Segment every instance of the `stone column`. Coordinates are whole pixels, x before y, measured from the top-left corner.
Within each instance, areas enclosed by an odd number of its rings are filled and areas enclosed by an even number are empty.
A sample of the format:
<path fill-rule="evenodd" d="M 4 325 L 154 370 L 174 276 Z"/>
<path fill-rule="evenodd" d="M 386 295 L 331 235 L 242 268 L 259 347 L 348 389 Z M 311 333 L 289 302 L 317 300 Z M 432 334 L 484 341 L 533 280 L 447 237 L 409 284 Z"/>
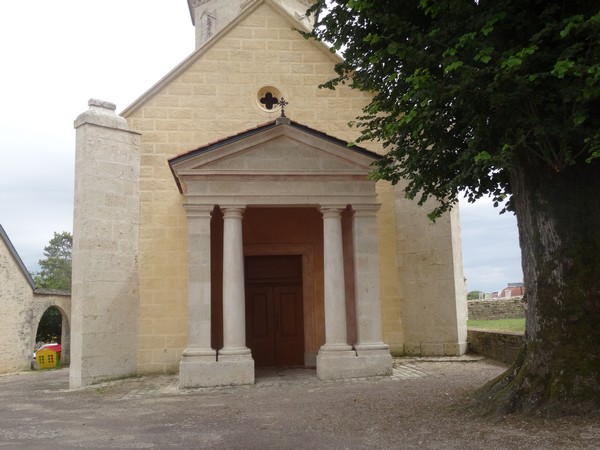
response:
<path fill-rule="evenodd" d="M 239 207 L 222 208 L 224 224 L 223 239 L 223 347 L 219 352 L 219 361 L 230 361 L 251 359 L 250 350 L 245 345 L 245 300 L 244 277 L 244 261 L 242 231 L 242 218 L 244 209 Z"/>
<path fill-rule="evenodd" d="M 213 207 L 186 205 L 188 225 L 189 265 L 188 294 L 188 347 L 183 355 L 210 356 L 210 360 L 216 360 L 216 352 L 211 346 L 211 255 L 210 251 L 211 243 L 211 231 L 210 224 Z"/>
<path fill-rule="evenodd" d="M 354 257 L 355 308 L 356 312 L 357 340 L 355 347 L 359 354 L 361 350 L 370 349 L 381 349 L 388 350 L 388 346 L 382 342 L 382 331 L 380 297 L 380 284 L 376 214 L 380 205 L 354 206 L 352 221 L 352 226 Z"/>
<path fill-rule="evenodd" d="M 341 214 L 344 208 L 324 206 L 320 208 L 323 215 L 324 245 L 324 286 L 325 320 L 325 344 L 321 347 L 317 356 L 317 376 L 321 379 L 337 379 L 354 377 L 352 370 L 348 370 L 352 365 L 349 361 L 356 360 L 356 354 L 347 342 L 346 307 L 344 269 L 344 260 L 342 234 Z"/>
<path fill-rule="evenodd" d="M 343 244 L 342 239 L 342 229 L 341 218 L 342 208 L 328 208 L 322 207 L 324 236 L 324 292 L 325 314 L 325 327 L 326 341 L 321 350 L 328 351 L 340 351 L 351 350 L 351 346 L 347 342 L 346 309 Z"/>
<path fill-rule="evenodd" d="M 391 374 L 392 368 L 392 361 L 388 346 L 382 340 L 382 323 L 381 316 L 380 283 L 376 214 L 379 209 L 380 205 L 376 204 L 368 205 L 353 205 L 352 227 L 354 260 L 354 272 L 355 302 L 357 342 L 354 347 L 359 357 L 366 357 L 366 366 L 374 371 L 373 375 L 380 375 Z"/>
<path fill-rule="evenodd" d="M 188 345 L 182 356 L 180 364 L 180 383 L 182 387 L 188 387 L 202 385 L 202 368 L 199 364 L 216 363 L 216 352 L 211 346 L 211 271 L 210 260 L 211 230 L 210 225 L 213 206 L 200 206 L 186 205 L 188 229 L 189 266 L 188 273 Z"/>

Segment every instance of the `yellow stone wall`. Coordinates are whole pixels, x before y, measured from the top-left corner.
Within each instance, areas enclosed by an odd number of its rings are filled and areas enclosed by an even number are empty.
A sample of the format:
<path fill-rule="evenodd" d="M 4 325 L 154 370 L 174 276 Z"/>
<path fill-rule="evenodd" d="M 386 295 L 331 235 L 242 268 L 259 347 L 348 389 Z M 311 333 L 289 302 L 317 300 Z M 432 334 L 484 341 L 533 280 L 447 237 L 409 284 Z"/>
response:
<path fill-rule="evenodd" d="M 275 119 L 279 113 L 261 111 L 256 100 L 257 89 L 270 84 L 279 89 L 289 104 L 286 111 L 290 119 L 344 140 L 353 141 L 358 135 L 346 125 L 356 117 L 368 100 L 365 95 L 343 87 L 334 91 L 319 89 L 318 85 L 334 76 L 333 65 L 338 59 L 318 44 L 304 39 L 292 29 L 293 20 L 267 3 L 263 3 L 245 16 L 229 25 L 222 33 L 194 54 L 122 113 L 132 129 L 141 133 L 141 149 L 139 277 L 140 288 L 139 339 L 137 362 L 140 373 L 177 371 L 182 350 L 187 345 L 187 226 L 181 197 L 167 162 L 169 158 Z M 378 183 L 378 191 L 383 205 L 378 216 L 384 339 L 391 347 L 393 353 L 402 353 L 404 343 L 396 240 L 397 230 L 395 206 L 396 192 L 387 183 Z"/>

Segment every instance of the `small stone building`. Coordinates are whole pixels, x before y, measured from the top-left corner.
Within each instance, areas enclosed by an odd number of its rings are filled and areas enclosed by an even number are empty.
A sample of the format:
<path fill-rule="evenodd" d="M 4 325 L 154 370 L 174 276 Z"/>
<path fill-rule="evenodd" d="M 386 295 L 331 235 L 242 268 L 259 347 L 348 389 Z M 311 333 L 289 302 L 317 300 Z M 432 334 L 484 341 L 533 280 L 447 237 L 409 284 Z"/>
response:
<path fill-rule="evenodd" d="M 36 288 L 34 282 L 2 226 L 0 224 L 0 326 L 3 350 L 0 354 L 0 373 L 14 372 L 22 370 L 28 370 L 31 366 L 37 329 L 41 318 L 45 311 L 52 306 L 57 307 L 62 314 L 62 334 L 61 339 L 63 350 L 63 364 L 69 363 L 69 347 L 70 331 L 69 327 L 70 309 L 70 297 L 69 293 Z"/>
<path fill-rule="evenodd" d="M 117 116 L 114 104 L 94 99 L 75 122 L 77 144 L 76 159 L 73 259 L 73 320 L 71 386 L 75 387 L 130 374 L 179 372 L 182 387 L 253 383 L 255 366 L 316 366 L 318 378 L 333 379 L 391 374 L 391 355 L 460 355 L 466 351 L 466 300 L 460 249 L 458 213 L 454 211 L 432 224 L 425 215 L 429 211 L 402 197 L 402 187 L 369 180 L 368 171 L 382 150 L 377 145 L 349 146 L 358 133 L 347 126 L 368 102 L 367 95 L 342 87 L 334 92 L 317 86 L 333 77 L 337 56 L 321 44 L 304 39 L 296 30 L 312 23 L 304 16 L 309 0 L 187 0 L 196 31 L 196 50 Z"/>

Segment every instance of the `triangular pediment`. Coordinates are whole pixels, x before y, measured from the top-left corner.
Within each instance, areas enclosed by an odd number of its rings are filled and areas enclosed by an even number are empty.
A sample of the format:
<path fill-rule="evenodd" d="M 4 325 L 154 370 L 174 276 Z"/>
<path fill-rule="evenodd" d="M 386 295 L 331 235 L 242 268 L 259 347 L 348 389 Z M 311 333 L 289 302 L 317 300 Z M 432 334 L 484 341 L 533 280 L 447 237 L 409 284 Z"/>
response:
<path fill-rule="evenodd" d="M 361 178 L 366 180 L 372 164 L 379 156 L 372 152 L 337 139 L 305 126 L 286 120 L 281 120 L 224 139 L 171 159 L 169 163 L 180 187 L 185 183 L 185 177 L 228 177 L 235 176 L 239 179 L 250 177 L 288 178 L 296 176 L 343 179 L 348 178 Z"/>

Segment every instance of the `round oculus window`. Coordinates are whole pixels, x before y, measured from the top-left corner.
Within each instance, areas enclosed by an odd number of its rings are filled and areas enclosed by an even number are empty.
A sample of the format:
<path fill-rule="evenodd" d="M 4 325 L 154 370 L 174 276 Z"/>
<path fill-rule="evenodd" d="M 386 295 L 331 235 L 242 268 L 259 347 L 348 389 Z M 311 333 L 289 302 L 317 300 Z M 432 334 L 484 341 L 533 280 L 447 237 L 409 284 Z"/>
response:
<path fill-rule="evenodd" d="M 279 102 L 282 100 L 282 95 L 279 89 L 272 86 L 265 86 L 258 90 L 257 97 L 257 101 L 260 108 L 265 111 L 270 112 L 274 112 L 279 110 L 280 108 Z"/>

